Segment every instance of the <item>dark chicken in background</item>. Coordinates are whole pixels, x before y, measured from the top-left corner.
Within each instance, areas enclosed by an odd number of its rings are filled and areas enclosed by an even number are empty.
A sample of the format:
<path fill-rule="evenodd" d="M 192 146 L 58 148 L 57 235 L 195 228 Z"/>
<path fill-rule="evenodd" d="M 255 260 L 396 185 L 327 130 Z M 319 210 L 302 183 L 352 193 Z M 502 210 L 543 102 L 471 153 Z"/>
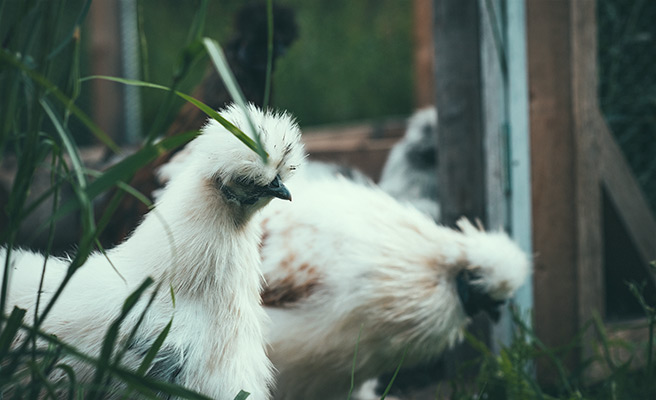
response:
<path fill-rule="evenodd" d="M 245 100 L 263 108 L 266 75 L 268 30 L 266 2 L 244 5 L 238 12 L 235 19 L 235 32 L 224 47 L 226 58 L 243 93 Z M 144 214 L 148 211 L 148 207 L 136 198 L 125 195 L 114 214 L 111 222 L 101 235 L 100 240 L 104 247 L 108 247 L 121 242 L 136 226 Z M 299 34 L 293 9 L 273 4 L 274 31 L 273 40 L 273 59 L 272 68 L 275 69 L 276 60 L 286 53 Z M 216 70 L 211 66 L 207 70 L 202 81 L 191 95 L 216 110 L 231 102 L 231 98 Z M 171 137 L 181 133 L 200 129 L 207 122 L 207 116 L 192 104 L 186 103 L 181 109 L 177 117 L 164 136 Z M 167 162 L 175 153 L 171 152 L 161 156 L 152 163 L 138 171 L 133 178 L 130 185 L 152 200 L 152 192 L 160 186 L 155 176 L 155 170 Z M 109 204 L 102 204 L 103 211 Z"/>

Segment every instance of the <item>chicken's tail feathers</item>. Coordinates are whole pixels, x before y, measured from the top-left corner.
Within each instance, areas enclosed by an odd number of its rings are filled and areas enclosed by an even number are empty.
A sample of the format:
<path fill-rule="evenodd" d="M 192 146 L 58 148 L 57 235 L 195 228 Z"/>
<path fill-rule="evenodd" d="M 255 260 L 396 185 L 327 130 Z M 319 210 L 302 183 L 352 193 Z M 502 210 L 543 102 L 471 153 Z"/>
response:
<path fill-rule="evenodd" d="M 467 268 L 475 274 L 476 278 L 472 283 L 481 288 L 495 300 L 504 300 L 510 298 L 524 283 L 530 273 L 531 265 L 528 255 L 502 230 L 491 232 L 486 232 L 479 220 L 476 226 L 466 218 L 462 218 L 457 221 L 457 225 L 465 237 L 465 255 Z"/>

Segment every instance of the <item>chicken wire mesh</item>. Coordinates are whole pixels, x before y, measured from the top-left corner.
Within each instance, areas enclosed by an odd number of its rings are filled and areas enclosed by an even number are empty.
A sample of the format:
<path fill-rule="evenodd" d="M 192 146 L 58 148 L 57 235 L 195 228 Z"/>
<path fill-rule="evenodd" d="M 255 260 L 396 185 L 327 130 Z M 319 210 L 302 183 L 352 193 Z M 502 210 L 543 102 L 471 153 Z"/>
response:
<path fill-rule="evenodd" d="M 598 34 L 598 60 L 600 105 L 605 118 L 624 153 L 636 177 L 643 189 L 652 210 L 656 213 L 656 22 L 656 0 L 599 0 L 597 6 Z"/>

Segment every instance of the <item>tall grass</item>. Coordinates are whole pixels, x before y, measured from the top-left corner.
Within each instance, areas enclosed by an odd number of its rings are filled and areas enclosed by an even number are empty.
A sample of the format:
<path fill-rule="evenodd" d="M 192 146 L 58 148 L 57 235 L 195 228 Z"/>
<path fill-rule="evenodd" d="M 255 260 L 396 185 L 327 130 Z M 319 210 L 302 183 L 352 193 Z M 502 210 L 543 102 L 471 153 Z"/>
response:
<path fill-rule="evenodd" d="M 450 399 L 459 400 L 471 399 L 536 400 L 556 400 L 587 399 L 594 400 L 651 399 L 656 398 L 656 380 L 654 360 L 654 328 L 656 324 L 656 309 L 646 303 L 640 286 L 630 282 L 631 290 L 643 307 L 648 336 L 643 344 L 619 339 L 611 339 L 599 315 L 595 315 L 568 345 L 558 348 L 547 347 L 536 335 L 533 329 L 513 309 L 514 337 L 508 346 L 502 347 L 498 354 L 491 352 L 487 346 L 469 334 L 466 339 L 479 353 L 479 357 L 471 363 L 479 366 L 474 382 L 462 376 L 450 382 Z M 581 361 L 575 368 L 569 368 L 564 361 L 571 352 L 580 349 L 585 345 L 598 350 L 590 357 Z M 556 371 L 555 378 L 546 383 L 539 381 L 535 368 L 538 359 L 541 367 Z M 597 371 L 606 370 L 606 376 L 599 380 L 592 381 L 589 374 L 593 368 Z M 644 359 L 643 364 L 635 363 L 636 359 Z M 441 398 L 441 394 L 437 394 L 435 398 Z M 470 367 L 469 363 L 463 369 Z"/>
<path fill-rule="evenodd" d="M 127 184 L 136 171 L 160 155 L 191 140 L 198 132 L 191 132 L 160 141 L 155 140 L 165 128 L 166 117 L 174 111 L 173 97 L 179 96 L 196 105 L 224 126 L 266 161 L 266 155 L 256 135 L 255 142 L 207 106 L 176 89 L 193 65 L 206 54 L 221 54 L 217 44 L 202 37 L 207 0 L 201 1 L 190 28 L 186 46 L 180 50 L 180 61 L 168 86 L 110 78 L 124 83 L 163 90 L 160 108 L 140 150 L 103 172 L 88 170 L 82 161 L 72 126 L 79 126 L 117 154 L 121 151 L 115 142 L 94 123 L 78 103 L 84 79 L 80 75 L 81 26 L 91 6 L 91 0 L 76 2 L 27 0 L 0 2 L 0 152 L 2 159 L 11 155 L 17 160 L 17 169 L 9 197 L 1 212 L 6 221 L 0 229 L 0 244 L 7 249 L 5 259 L 1 261 L 3 277 L 0 295 L 0 398 L 105 398 L 110 382 L 120 382 L 126 397 L 158 398 L 163 395 L 192 399 L 207 398 L 180 386 L 150 378 L 145 374 L 169 332 L 170 323 L 159 335 L 135 372 L 121 368 L 121 360 L 127 349 L 127 344 L 140 326 L 126 327 L 129 340 L 119 340 L 119 332 L 126 316 L 134 311 L 136 303 L 154 283 L 149 278 L 125 300 L 120 316 L 113 321 L 105 336 L 100 354 L 96 357 L 81 353 L 72 345 L 42 331 L 41 326 L 67 284 L 92 251 L 102 250 L 97 238 L 111 219 L 111 214 L 126 191 L 138 196 Z M 48 251 L 52 248 L 55 223 L 66 214 L 77 213 L 82 223 L 79 243 L 62 282 L 49 301 L 43 304 L 38 293 L 37 309 L 33 316 L 18 308 L 10 309 L 7 303 L 7 285 L 13 249 L 22 223 L 37 207 L 52 200 L 52 215 L 39 229 L 48 232 Z M 38 169 L 45 169 L 49 172 L 51 188 L 34 201 L 29 196 L 30 188 Z M 79 381 L 73 369 L 65 361 L 71 358 L 79 359 L 95 368 L 94 378 L 89 382 Z M 111 200 L 103 215 L 94 216 L 94 199 L 116 186 L 122 189 Z M 62 203 L 61 190 L 65 186 L 72 188 L 75 197 Z M 230 82 L 229 69 L 223 64 L 221 75 Z M 236 398 L 245 399 L 248 394 L 242 391 Z M 53 373 L 61 375 L 62 379 L 52 380 Z M 150 303 L 159 287 L 151 293 Z"/>

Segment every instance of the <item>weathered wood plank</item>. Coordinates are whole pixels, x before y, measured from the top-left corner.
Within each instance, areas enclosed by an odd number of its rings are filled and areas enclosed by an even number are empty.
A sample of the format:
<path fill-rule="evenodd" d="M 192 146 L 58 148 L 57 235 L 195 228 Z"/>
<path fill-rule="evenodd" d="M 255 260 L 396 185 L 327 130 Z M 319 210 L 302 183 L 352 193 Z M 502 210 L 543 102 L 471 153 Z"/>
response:
<path fill-rule="evenodd" d="M 571 26 L 570 1 L 564 0 L 547 1 L 526 1 L 530 107 L 533 246 L 535 252 L 533 281 L 534 289 L 534 325 L 537 335 L 549 346 L 558 346 L 569 343 L 578 330 L 577 290 L 578 286 L 577 263 L 577 217 L 575 201 L 576 195 L 574 117 L 572 113 L 571 80 L 572 57 L 569 46 Z M 577 360 L 569 359 L 570 364 Z"/>
<path fill-rule="evenodd" d="M 605 316 L 603 259 L 602 244 L 603 238 L 600 176 L 598 167 L 599 155 L 598 132 L 593 128 L 598 124 L 597 65 L 597 33 L 595 0 L 571 2 L 571 58 L 572 90 L 574 121 L 576 190 L 575 194 L 577 219 L 577 258 L 576 265 L 578 276 L 577 280 L 578 312 L 579 326 L 589 320 L 595 311 Z M 589 359 L 594 353 L 594 349 L 587 345 L 582 348 L 582 359 Z M 586 335 L 593 334 L 589 330 Z"/>
<path fill-rule="evenodd" d="M 610 197 L 619 213 L 628 233 L 645 263 L 656 260 L 656 222 L 646 199 L 623 154 L 602 117 L 598 115 L 597 133 L 599 141 L 601 177 Z M 656 278 L 652 273 L 652 277 L 656 282 Z"/>

